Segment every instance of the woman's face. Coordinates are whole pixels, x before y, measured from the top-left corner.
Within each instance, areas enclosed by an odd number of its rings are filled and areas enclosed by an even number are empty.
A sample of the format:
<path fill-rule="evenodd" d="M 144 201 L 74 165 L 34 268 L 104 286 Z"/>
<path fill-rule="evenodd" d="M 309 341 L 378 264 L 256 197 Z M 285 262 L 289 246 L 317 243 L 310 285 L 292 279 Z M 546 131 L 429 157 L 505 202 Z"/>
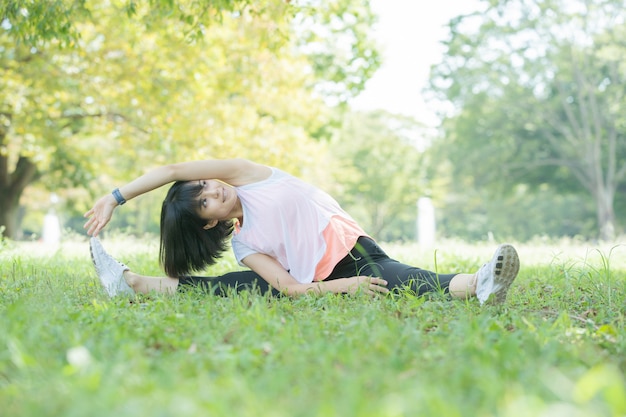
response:
<path fill-rule="evenodd" d="M 197 199 L 197 213 L 200 218 L 209 222 L 215 222 L 225 220 L 229 220 L 236 216 L 232 215 L 237 207 L 238 199 L 236 191 L 232 186 L 217 180 L 199 180 L 198 184 L 203 187 Z"/>

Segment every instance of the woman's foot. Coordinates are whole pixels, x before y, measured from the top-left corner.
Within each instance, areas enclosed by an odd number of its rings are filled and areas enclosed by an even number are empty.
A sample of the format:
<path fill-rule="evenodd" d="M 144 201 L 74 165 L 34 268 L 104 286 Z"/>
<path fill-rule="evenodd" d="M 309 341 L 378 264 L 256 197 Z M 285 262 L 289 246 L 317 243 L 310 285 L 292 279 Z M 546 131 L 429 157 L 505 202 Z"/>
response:
<path fill-rule="evenodd" d="M 124 272 L 130 269 L 127 266 L 117 261 L 105 251 L 100 242 L 96 237 L 90 238 L 90 247 L 91 257 L 101 283 L 110 297 L 122 294 L 132 295 L 136 293 L 133 290 L 128 284 L 124 278 Z"/>
<path fill-rule="evenodd" d="M 481 304 L 483 304 L 491 299 L 493 304 L 499 304 L 504 302 L 511 284 L 517 276 L 520 266 L 518 254 L 513 246 L 509 244 L 502 244 L 497 249 L 491 261 L 483 265 L 476 274 L 476 295 Z"/>

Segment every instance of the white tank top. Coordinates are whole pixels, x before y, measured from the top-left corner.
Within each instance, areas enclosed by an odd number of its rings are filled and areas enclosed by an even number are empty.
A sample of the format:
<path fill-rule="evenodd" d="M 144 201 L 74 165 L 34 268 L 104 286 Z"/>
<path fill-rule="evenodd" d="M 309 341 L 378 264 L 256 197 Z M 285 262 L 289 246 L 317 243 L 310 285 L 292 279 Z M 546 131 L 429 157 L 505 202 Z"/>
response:
<path fill-rule="evenodd" d="M 235 188 L 243 206 L 243 223 L 232 239 L 232 248 L 238 262 L 242 265 L 242 260 L 251 254 L 260 253 L 273 257 L 299 282 L 308 283 L 326 278 L 332 266 L 348 254 L 353 247 L 357 238 L 365 233 L 331 196 L 317 188 L 276 168 L 272 168 L 272 173 L 269 179 Z M 330 234 L 335 240 L 340 239 L 342 245 L 332 244 L 333 252 L 330 256 L 334 262 L 322 272 L 322 276 L 316 276 L 316 268 L 327 252 L 327 244 L 325 240 L 329 234 L 324 232 L 330 225 L 333 229 Z"/>

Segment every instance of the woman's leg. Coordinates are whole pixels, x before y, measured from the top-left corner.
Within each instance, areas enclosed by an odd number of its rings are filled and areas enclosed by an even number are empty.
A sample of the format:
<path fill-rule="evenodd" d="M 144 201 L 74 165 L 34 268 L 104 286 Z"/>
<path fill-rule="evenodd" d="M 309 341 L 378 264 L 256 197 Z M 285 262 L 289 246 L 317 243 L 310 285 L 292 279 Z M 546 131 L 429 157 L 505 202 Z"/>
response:
<path fill-rule="evenodd" d="M 123 277 L 127 284 L 132 288 L 135 293 L 140 293 L 147 294 L 153 292 L 169 294 L 174 294 L 179 286 L 179 280 L 175 278 L 146 276 L 135 273 L 129 270 L 123 271 Z"/>
<path fill-rule="evenodd" d="M 152 291 L 167 293 L 171 293 L 175 292 L 178 285 L 178 279 L 163 277 L 150 277 L 134 273 L 125 265 L 119 262 L 106 252 L 97 238 L 91 238 L 90 243 L 90 249 L 92 260 L 101 283 L 109 295 L 113 296 L 125 294 L 129 295 L 137 293 L 148 293 Z"/>
<path fill-rule="evenodd" d="M 135 273 L 129 270 L 125 270 L 122 274 L 124 280 L 132 289 L 136 293 L 140 293 L 147 294 L 152 292 L 172 294 L 178 291 L 184 291 L 188 288 L 193 287 L 197 287 L 208 293 L 212 293 L 216 295 L 226 296 L 233 292 L 236 293 L 246 290 L 258 290 L 262 293 L 270 292 L 274 295 L 279 295 L 279 292 L 274 289 L 264 280 L 259 275 L 252 271 L 238 271 L 232 272 L 219 276 L 186 276 L 179 279 L 175 278 L 147 276 Z"/>
<path fill-rule="evenodd" d="M 198 287 L 207 292 L 222 296 L 226 296 L 234 292 L 235 293 L 246 290 L 257 290 L 264 294 L 270 291 L 272 295 L 279 295 L 280 293 L 270 285 L 256 273 L 250 270 L 244 271 L 234 271 L 220 276 L 212 277 L 204 277 L 196 276 L 180 277 L 178 290 L 183 291 L 187 288 L 192 287 Z"/>
<path fill-rule="evenodd" d="M 486 263 L 474 274 L 459 274 L 453 277 L 449 285 L 449 293 L 456 298 L 467 298 L 471 296 L 477 296 L 481 304 L 485 302 L 493 295 L 493 300 L 496 304 L 504 302 L 511 284 L 518 274 L 520 265 L 518 255 L 514 247 L 508 244 L 503 244 L 497 248 L 490 262 Z"/>
<path fill-rule="evenodd" d="M 378 258 L 375 262 L 368 261 L 360 268 L 359 274 L 380 277 L 387 281 L 389 290 L 400 290 L 407 289 L 418 295 L 422 295 L 428 293 L 441 291 L 455 296 L 457 294 L 451 292 L 452 282 L 458 280 L 459 274 L 442 274 L 407 265 L 387 257 L 388 258 Z"/>
<path fill-rule="evenodd" d="M 148 276 L 134 273 L 125 265 L 119 262 L 106 252 L 97 238 L 91 238 L 90 247 L 92 259 L 102 285 L 110 296 L 139 293 L 147 294 L 153 292 L 171 294 L 192 286 L 197 286 L 216 295 L 226 295 L 232 292 L 257 288 L 263 293 L 270 291 L 275 295 L 280 294 L 257 274 L 251 271 L 240 271 L 228 273 L 217 277 L 184 277 L 178 278 Z"/>
<path fill-rule="evenodd" d="M 440 274 L 401 263 L 391 258 L 370 238 L 360 237 L 353 250 L 335 268 L 328 279 L 363 275 L 384 278 L 388 283 L 388 289 L 393 290 L 408 289 L 419 295 L 430 292 L 441 291 L 448 292 L 451 281 L 458 274 Z"/>
<path fill-rule="evenodd" d="M 455 298 L 459 298 L 466 299 L 476 295 L 476 274 L 457 274 L 451 279 L 449 286 L 449 294 Z"/>
<path fill-rule="evenodd" d="M 516 250 L 510 245 L 505 244 L 498 247 L 491 261 L 485 264 L 474 274 L 440 274 L 403 264 L 388 257 L 384 251 L 372 239 L 361 237 L 357 243 L 351 253 L 339 263 L 329 279 L 359 275 L 366 275 L 380 277 L 388 281 L 389 290 L 407 288 L 420 295 L 429 292 L 441 290 L 448 292 L 455 298 L 466 298 L 476 295 L 482 304 L 493 294 L 496 303 L 504 302 L 509 288 L 519 270 L 519 260 Z"/>

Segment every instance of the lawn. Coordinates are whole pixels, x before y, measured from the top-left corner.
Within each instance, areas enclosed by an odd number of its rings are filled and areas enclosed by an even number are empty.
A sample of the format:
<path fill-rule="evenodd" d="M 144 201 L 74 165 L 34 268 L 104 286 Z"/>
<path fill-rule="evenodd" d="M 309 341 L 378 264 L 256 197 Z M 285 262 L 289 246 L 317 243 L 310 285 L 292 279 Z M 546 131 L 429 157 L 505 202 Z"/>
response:
<path fill-rule="evenodd" d="M 594 245 L 568 241 L 517 245 L 523 266 L 505 305 L 481 307 L 476 301 L 451 301 L 442 293 L 420 298 L 407 294 L 375 298 L 364 296 L 309 296 L 296 299 L 273 298 L 254 293 L 222 298 L 191 291 L 174 295 L 108 299 L 99 285 L 89 257 L 88 243 L 83 238 L 52 249 L 37 243 L 5 243 L 0 246 L 0 416 L 291 416 L 626 416 L 626 246 Z M 491 257 L 495 244 L 468 245 L 445 241 L 434 250 L 408 245 L 384 245 L 392 257 L 440 272 L 473 271 Z M 107 249 L 139 273 L 159 274 L 156 238 L 137 240 L 119 237 L 102 240 Z M 216 275 L 236 267 L 230 256 L 208 272 Z"/>

